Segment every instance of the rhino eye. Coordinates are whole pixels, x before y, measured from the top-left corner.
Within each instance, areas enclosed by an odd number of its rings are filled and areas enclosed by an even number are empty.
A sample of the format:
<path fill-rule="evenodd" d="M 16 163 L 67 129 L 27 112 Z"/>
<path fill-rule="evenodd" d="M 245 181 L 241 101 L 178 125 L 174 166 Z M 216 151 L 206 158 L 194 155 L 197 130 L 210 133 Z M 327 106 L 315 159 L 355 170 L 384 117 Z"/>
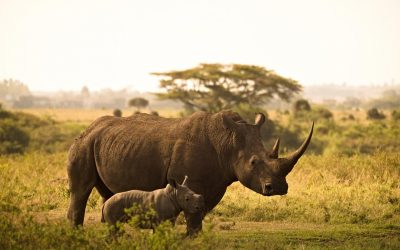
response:
<path fill-rule="evenodd" d="M 185 198 L 186 201 L 189 201 L 189 197 L 187 195 Z"/>
<path fill-rule="evenodd" d="M 255 166 L 259 161 L 259 160 L 256 156 L 252 156 L 250 160 L 250 164 L 253 166 Z"/>

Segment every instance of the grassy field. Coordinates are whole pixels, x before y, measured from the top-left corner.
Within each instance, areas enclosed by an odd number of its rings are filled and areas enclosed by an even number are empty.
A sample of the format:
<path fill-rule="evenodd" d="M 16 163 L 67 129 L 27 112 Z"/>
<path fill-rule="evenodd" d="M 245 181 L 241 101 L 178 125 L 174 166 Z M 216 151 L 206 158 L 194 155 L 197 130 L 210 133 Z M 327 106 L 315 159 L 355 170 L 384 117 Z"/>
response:
<path fill-rule="evenodd" d="M 176 248 L 183 248 L 189 245 L 198 248 L 259 248 L 342 248 L 371 249 L 382 248 L 395 249 L 400 247 L 400 159 L 398 155 L 383 153 L 375 156 L 339 157 L 308 156 L 304 157 L 288 178 L 290 189 L 288 196 L 265 198 L 236 183 L 229 188 L 223 200 L 205 219 L 205 233 L 195 240 L 183 239 L 184 232 L 183 219 L 180 218 L 177 230 L 168 227 L 162 231 L 165 237 L 176 242 Z M 141 232 L 137 235 L 128 234 L 122 239 L 111 241 L 104 240 L 108 237 L 107 226 L 100 225 L 101 201 L 99 195 L 94 191 L 89 199 L 84 230 L 79 234 L 68 227 L 65 219 L 68 203 L 67 177 L 65 169 L 66 153 L 32 153 L 22 156 L 0 156 L 0 206 L 1 220 L 0 231 L 3 236 L 0 245 L 6 248 L 15 248 L 17 243 L 22 249 L 29 246 L 44 248 L 52 246 L 52 238 L 56 237 L 67 244 L 74 240 L 76 246 L 86 248 L 86 244 L 95 247 L 122 247 L 136 237 L 140 237 L 140 242 L 150 240 L 149 232 Z M 147 242 L 150 248 L 155 244 L 164 244 L 162 237 L 155 243 Z"/>
<path fill-rule="evenodd" d="M 185 238 L 184 218 L 180 217 L 177 226 L 163 225 L 153 234 L 147 230 L 139 230 L 127 227 L 125 234 L 118 238 L 110 237 L 109 228 L 100 222 L 101 200 L 96 190 L 91 194 L 86 211 L 85 227 L 73 230 L 66 221 L 66 215 L 69 199 L 68 183 L 66 171 L 66 150 L 55 152 L 30 151 L 22 155 L 0 155 L 0 249 L 96 248 L 117 249 L 217 249 L 355 249 L 400 249 L 400 156 L 397 152 L 380 151 L 370 154 L 357 154 L 350 156 L 334 154 L 313 155 L 309 153 L 302 158 L 288 177 L 289 195 L 277 197 L 263 197 L 237 183 L 231 185 L 220 204 L 204 219 L 204 232 L 194 239 Z M 53 110 L 57 116 L 52 117 L 65 124 L 77 123 L 86 124 L 100 114 L 111 112 L 102 110 L 90 111 L 68 111 Z M 41 116 L 52 115 L 41 110 L 33 110 L 29 112 Z"/>

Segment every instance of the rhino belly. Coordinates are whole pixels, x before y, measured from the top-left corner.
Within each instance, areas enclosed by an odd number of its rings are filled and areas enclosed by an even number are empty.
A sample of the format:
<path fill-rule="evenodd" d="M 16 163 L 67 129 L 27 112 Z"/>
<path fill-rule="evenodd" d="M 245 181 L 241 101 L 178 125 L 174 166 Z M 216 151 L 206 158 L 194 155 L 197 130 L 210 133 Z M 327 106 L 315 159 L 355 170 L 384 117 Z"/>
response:
<path fill-rule="evenodd" d="M 163 155 L 156 143 L 148 142 L 144 144 L 139 144 L 119 145 L 116 143 L 100 145 L 95 153 L 96 165 L 97 171 L 101 180 L 113 193 L 121 192 L 134 189 L 150 191 L 167 186 L 167 159 L 163 158 Z"/>

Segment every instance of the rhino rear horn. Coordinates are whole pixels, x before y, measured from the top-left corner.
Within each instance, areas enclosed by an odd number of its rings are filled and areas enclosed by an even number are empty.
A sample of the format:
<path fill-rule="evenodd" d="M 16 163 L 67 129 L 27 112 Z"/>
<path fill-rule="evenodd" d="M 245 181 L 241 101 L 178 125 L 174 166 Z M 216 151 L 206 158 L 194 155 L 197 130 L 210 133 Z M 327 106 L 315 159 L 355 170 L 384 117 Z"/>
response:
<path fill-rule="evenodd" d="M 270 158 L 274 159 L 278 159 L 279 155 L 279 148 L 280 142 L 280 138 L 278 138 L 275 143 L 271 152 L 269 155 Z"/>

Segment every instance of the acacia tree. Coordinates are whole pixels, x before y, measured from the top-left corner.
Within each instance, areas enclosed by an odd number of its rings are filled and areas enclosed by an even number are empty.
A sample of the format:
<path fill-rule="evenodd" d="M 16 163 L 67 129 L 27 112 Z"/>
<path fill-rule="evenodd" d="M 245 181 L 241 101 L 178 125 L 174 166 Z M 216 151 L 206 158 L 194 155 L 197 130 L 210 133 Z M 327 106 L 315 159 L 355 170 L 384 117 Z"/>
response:
<path fill-rule="evenodd" d="M 147 99 L 139 97 L 135 98 L 133 98 L 129 100 L 128 105 L 132 107 L 136 107 L 137 108 L 137 112 L 141 111 L 140 110 L 140 108 L 144 108 L 148 106 L 149 102 Z"/>
<path fill-rule="evenodd" d="M 231 108 L 244 103 L 253 107 L 257 107 L 268 102 L 271 98 L 277 97 L 288 101 L 295 94 L 301 91 L 301 86 L 294 80 L 280 76 L 273 71 L 264 68 L 259 66 L 236 64 L 200 64 L 199 66 L 186 70 L 165 72 L 151 74 L 161 77 L 160 86 L 165 92 L 157 94 L 160 99 L 170 99 L 179 101 L 183 103 L 187 111 L 192 111 L 201 110 L 215 112 L 222 109 Z"/>

